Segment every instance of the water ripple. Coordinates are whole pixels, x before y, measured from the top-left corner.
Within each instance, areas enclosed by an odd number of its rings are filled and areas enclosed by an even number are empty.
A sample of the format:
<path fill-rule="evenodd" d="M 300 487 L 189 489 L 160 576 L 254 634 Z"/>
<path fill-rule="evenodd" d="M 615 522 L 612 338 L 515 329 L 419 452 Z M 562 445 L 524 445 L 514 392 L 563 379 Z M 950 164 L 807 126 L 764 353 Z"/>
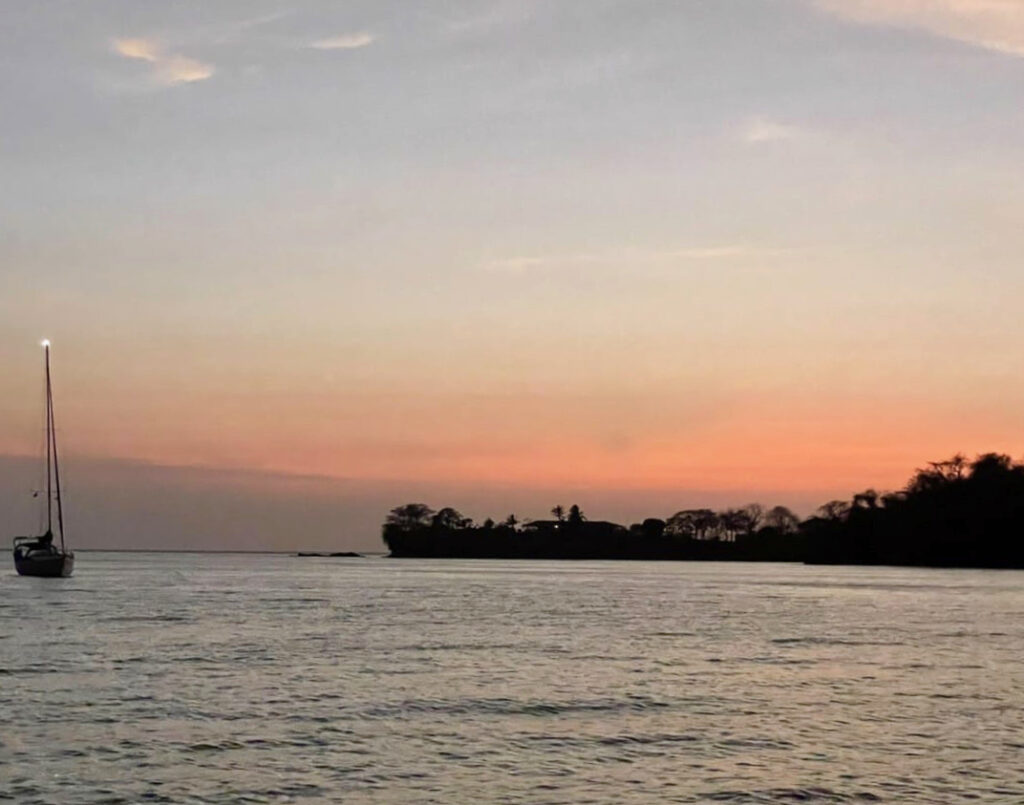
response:
<path fill-rule="evenodd" d="M 1024 573 L 699 564 L 387 561 L 318 564 L 271 556 L 106 555 L 83 552 L 75 578 L 62 585 L 31 584 L 13 575 L 0 576 L 0 800 L 27 803 L 249 802 L 560 803 L 1001 803 L 1024 801 Z"/>

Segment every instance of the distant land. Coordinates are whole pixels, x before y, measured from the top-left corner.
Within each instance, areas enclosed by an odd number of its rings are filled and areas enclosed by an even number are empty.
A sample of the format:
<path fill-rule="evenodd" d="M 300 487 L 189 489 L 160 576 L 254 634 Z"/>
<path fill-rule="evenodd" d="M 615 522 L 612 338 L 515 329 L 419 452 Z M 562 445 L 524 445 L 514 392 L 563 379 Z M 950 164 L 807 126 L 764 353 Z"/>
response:
<path fill-rule="evenodd" d="M 300 551 L 293 555 L 302 558 L 362 558 L 364 554 L 348 551 L 324 552 L 312 551 Z"/>
<path fill-rule="evenodd" d="M 761 561 L 837 564 L 993 568 L 1024 568 L 1024 466 L 1002 453 L 985 453 L 971 461 L 959 454 L 917 470 L 902 490 L 884 494 L 869 488 L 847 500 L 831 500 L 803 521 L 782 505 L 769 508 L 756 504 L 723 510 L 685 509 L 665 519 L 651 518 L 626 526 L 610 522 L 588 520 L 578 506 L 554 506 L 550 519 L 520 521 L 514 515 L 477 524 L 452 508 L 433 509 L 419 502 L 393 508 L 382 527 L 382 537 L 392 557 Z"/>

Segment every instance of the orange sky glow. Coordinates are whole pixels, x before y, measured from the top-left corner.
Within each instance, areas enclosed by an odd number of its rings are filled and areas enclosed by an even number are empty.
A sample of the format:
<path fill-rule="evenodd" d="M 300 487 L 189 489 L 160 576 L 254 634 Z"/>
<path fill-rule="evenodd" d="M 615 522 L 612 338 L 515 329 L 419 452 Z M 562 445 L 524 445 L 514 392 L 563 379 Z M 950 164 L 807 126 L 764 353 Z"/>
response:
<path fill-rule="evenodd" d="M 696 505 L 785 504 L 806 514 L 829 498 L 900 487 L 916 468 L 959 452 L 1024 454 L 1024 116 L 1024 12 L 1013 3 L 796 0 L 791 3 L 700 4 L 495 3 L 490 14 L 457 2 L 412 15 L 395 3 L 307 3 L 288 11 L 255 0 L 248 4 L 147 5 L 123 15 L 108 7 L 12 5 L 0 39 L 11 78 L 0 89 L 6 116 L 0 160 L 0 507 L 16 521 L 41 439 L 41 338 L 53 340 L 58 422 L 71 485 L 86 491 L 97 544 L 124 544 L 150 532 L 153 544 L 203 544 L 194 511 L 217 512 L 209 493 L 231 491 L 236 545 L 288 547 L 292 520 L 333 548 L 338 540 L 379 547 L 377 526 L 388 508 L 418 496 L 480 517 L 513 509 L 537 517 L 571 494 L 599 518 L 634 519 Z"/>

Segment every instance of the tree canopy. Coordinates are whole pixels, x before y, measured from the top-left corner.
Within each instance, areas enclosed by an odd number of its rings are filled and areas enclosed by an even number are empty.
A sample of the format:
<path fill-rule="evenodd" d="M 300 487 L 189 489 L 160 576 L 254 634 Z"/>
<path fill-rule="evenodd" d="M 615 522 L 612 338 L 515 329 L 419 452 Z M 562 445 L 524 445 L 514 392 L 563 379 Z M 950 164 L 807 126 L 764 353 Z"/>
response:
<path fill-rule="evenodd" d="M 986 567 L 1024 567 L 1024 541 L 1019 535 L 1024 525 L 1024 466 L 1001 453 L 985 453 L 970 461 L 960 454 L 919 468 L 902 489 L 886 492 L 868 488 L 846 500 L 828 501 L 803 522 L 786 506 L 763 507 L 757 503 L 718 511 L 707 508 L 682 509 L 664 519 L 651 517 L 627 527 L 586 518 L 578 505 L 552 507 L 553 520 L 520 521 L 514 514 L 498 522 L 488 517 L 480 527 L 456 509 L 447 506 L 436 511 L 422 503 L 409 503 L 388 512 L 382 535 L 393 556 L 759 560 L 857 564 L 895 564 Z"/>

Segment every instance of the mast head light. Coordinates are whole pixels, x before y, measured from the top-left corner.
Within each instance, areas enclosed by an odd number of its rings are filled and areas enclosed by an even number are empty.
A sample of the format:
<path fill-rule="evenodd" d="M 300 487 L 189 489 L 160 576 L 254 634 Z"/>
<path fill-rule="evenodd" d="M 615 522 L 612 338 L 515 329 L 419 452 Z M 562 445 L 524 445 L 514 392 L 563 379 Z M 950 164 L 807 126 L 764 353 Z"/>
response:
<path fill-rule="evenodd" d="M 41 346 L 44 348 L 49 348 L 51 343 L 49 339 L 43 339 L 41 342 Z"/>

